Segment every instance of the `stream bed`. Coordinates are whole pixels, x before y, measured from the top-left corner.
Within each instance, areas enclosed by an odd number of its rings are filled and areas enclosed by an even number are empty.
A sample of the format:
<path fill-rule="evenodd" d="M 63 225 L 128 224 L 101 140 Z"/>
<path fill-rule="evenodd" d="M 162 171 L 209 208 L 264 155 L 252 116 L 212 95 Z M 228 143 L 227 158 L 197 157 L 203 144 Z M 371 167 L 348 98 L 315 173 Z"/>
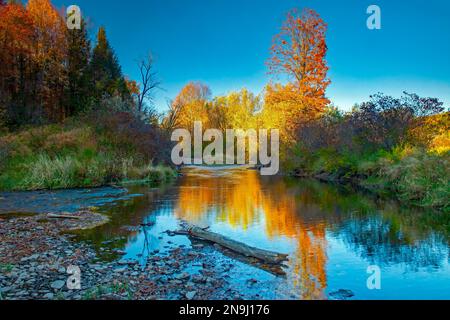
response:
<path fill-rule="evenodd" d="M 144 268 L 149 258 L 170 253 L 172 249 L 208 245 L 195 243 L 185 236 L 171 236 L 165 232 L 179 230 L 184 223 L 200 226 L 251 246 L 288 254 L 290 259 L 283 267 L 283 275 L 278 274 L 212 246 L 207 250 L 208 254 L 216 264 L 234 262 L 227 269 L 227 280 L 236 291 L 244 293 L 244 297 L 270 299 L 450 299 L 450 278 L 449 249 L 450 231 L 448 214 L 402 207 L 396 201 L 379 199 L 350 189 L 309 180 L 280 177 L 263 177 L 256 171 L 243 168 L 223 169 L 187 168 L 176 182 L 157 189 L 146 186 L 108 187 L 96 189 L 46 192 L 0 193 L 0 215 L 75 212 L 86 207 L 108 216 L 111 222 L 92 230 L 76 232 L 75 241 L 92 245 L 101 261 L 136 260 Z M 380 289 L 370 289 L 367 283 L 370 276 L 367 269 L 374 266 L 380 270 Z M 189 272 L 196 273 L 194 265 Z"/>

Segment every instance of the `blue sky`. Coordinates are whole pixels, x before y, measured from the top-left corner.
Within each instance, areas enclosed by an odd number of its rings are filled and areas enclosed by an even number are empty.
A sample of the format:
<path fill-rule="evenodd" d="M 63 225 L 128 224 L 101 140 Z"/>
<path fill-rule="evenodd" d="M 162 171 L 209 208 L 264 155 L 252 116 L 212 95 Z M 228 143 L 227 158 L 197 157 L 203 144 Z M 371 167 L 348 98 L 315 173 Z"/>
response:
<path fill-rule="evenodd" d="M 330 68 L 329 76 L 333 80 L 326 95 L 340 108 L 348 110 L 355 103 L 367 100 L 370 94 L 381 92 L 398 96 L 403 91 L 415 92 L 420 95 L 438 97 L 450 107 L 450 1 L 444 0 L 187 0 L 131 0 L 127 1 L 99 0 L 53 0 L 57 7 L 78 4 L 85 16 L 89 17 L 92 36 L 100 26 L 105 25 L 109 39 L 119 58 L 124 74 L 133 79 L 138 79 L 136 60 L 151 50 L 156 58 L 156 65 L 164 90 L 157 93 L 156 98 L 158 109 L 162 111 L 166 108 L 165 99 L 174 97 L 184 84 L 192 80 L 202 81 L 210 86 L 215 96 L 245 87 L 258 94 L 271 78 L 265 65 L 273 37 L 279 30 L 288 9 L 308 7 L 317 11 L 328 24 L 327 40 L 329 49 L 327 58 Z M 366 28 L 366 8 L 373 3 L 379 5 L 382 11 L 382 29 L 371 31 Z"/>

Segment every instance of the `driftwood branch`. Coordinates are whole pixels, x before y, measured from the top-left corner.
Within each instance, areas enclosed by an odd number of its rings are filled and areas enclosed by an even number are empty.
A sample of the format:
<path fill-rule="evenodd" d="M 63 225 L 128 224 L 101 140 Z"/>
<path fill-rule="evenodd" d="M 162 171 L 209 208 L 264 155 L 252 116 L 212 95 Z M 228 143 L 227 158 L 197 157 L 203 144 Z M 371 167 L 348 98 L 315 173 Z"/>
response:
<path fill-rule="evenodd" d="M 270 264 L 280 264 L 288 260 L 288 255 L 260 249 L 252 247 L 234 240 L 227 238 L 223 236 L 206 230 L 198 227 L 189 227 L 188 230 L 189 235 L 199 239 L 209 241 L 220 245 L 235 252 L 239 253 L 247 257 L 252 257 Z"/>

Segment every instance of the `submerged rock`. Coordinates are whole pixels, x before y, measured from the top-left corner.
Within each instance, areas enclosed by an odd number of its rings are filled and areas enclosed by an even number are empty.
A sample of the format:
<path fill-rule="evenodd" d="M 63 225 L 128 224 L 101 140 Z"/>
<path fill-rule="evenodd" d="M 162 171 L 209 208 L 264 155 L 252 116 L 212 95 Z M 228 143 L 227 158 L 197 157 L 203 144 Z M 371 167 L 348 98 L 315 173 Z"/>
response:
<path fill-rule="evenodd" d="M 53 300 L 54 296 L 54 294 L 52 293 L 49 293 L 45 294 L 43 298 L 47 300 Z"/>
<path fill-rule="evenodd" d="M 355 295 L 351 290 L 341 289 L 340 290 L 330 293 L 330 297 L 336 300 L 347 300 L 355 296 Z"/>
<path fill-rule="evenodd" d="M 55 281 L 51 283 L 51 288 L 56 289 L 54 290 L 59 290 L 64 287 L 65 283 L 65 281 L 59 280 Z"/>

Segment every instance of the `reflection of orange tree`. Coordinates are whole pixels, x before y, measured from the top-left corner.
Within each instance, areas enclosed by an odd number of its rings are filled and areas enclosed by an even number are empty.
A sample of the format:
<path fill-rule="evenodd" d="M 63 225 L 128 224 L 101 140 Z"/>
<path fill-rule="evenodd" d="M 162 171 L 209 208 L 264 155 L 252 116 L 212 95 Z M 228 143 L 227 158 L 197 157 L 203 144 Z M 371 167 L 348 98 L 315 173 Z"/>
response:
<path fill-rule="evenodd" d="M 180 189 L 179 201 L 175 211 L 180 218 L 192 223 L 196 223 L 204 221 L 207 213 L 213 213 L 215 220 L 228 223 L 234 227 L 240 227 L 245 230 L 253 222 L 260 218 L 258 210 L 261 202 L 261 189 L 257 175 L 252 171 L 245 171 L 238 175 L 211 178 L 195 176 L 187 176 L 183 185 Z"/>
<path fill-rule="evenodd" d="M 293 285 L 301 290 L 303 299 L 319 299 L 324 297 L 323 291 L 326 287 L 327 282 L 325 269 L 327 258 L 326 254 L 325 223 L 306 224 L 299 212 L 301 208 L 294 194 L 288 188 L 285 183 L 279 182 L 272 183 L 263 189 L 257 171 L 242 171 L 237 174 L 215 177 L 206 177 L 191 175 L 186 176 L 180 189 L 179 201 L 175 211 L 180 218 L 192 223 L 206 222 L 211 218 L 221 222 L 226 222 L 231 226 L 245 230 L 255 221 L 265 221 L 266 234 L 268 238 L 274 239 L 282 236 L 295 239 L 297 246 L 294 259 L 290 261 L 292 269 L 296 275 Z"/>
<path fill-rule="evenodd" d="M 323 291 L 327 286 L 326 269 L 327 258 L 326 253 L 325 224 L 321 222 L 320 223 L 306 224 L 299 211 L 301 209 L 294 194 L 289 191 L 284 183 L 274 183 L 263 199 L 263 205 L 266 222 L 266 231 L 270 238 L 282 235 L 295 239 L 297 243 L 296 259 L 290 260 L 291 266 L 297 276 L 295 277 L 293 285 L 300 288 L 302 292 L 302 298 L 307 299 L 319 299 L 324 298 Z"/>

